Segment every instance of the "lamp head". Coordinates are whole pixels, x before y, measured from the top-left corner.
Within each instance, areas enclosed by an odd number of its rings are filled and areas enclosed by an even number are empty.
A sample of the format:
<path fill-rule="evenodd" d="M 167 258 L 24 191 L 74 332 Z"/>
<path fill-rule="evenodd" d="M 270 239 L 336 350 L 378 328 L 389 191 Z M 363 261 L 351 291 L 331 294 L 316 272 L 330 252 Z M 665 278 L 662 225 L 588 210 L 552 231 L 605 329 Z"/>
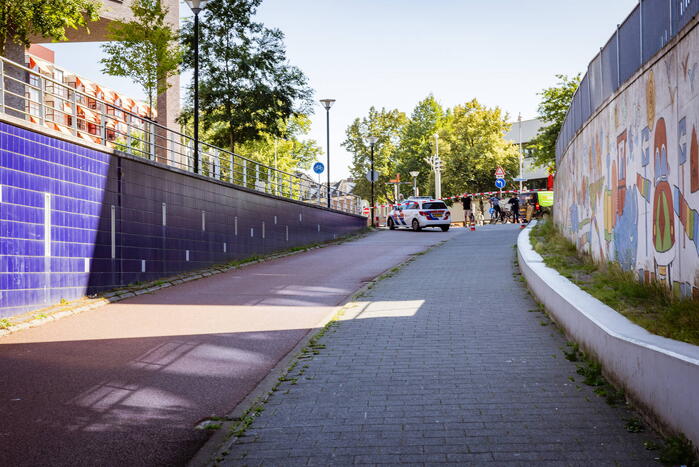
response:
<path fill-rule="evenodd" d="M 328 110 L 332 107 L 335 102 L 335 99 L 321 99 L 320 101 L 326 110 Z"/>
<path fill-rule="evenodd" d="M 208 0 L 185 0 L 185 2 L 190 8 L 195 15 L 198 15 L 201 10 L 205 8 L 205 7 L 208 2 Z"/>
<path fill-rule="evenodd" d="M 417 177 L 419 175 L 419 171 L 410 171 L 409 174 L 413 177 Z"/>
<path fill-rule="evenodd" d="M 375 136 L 369 136 L 367 137 L 367 141 L 371 146 L 375 145 L 378 140 L 379 139 Z"/>

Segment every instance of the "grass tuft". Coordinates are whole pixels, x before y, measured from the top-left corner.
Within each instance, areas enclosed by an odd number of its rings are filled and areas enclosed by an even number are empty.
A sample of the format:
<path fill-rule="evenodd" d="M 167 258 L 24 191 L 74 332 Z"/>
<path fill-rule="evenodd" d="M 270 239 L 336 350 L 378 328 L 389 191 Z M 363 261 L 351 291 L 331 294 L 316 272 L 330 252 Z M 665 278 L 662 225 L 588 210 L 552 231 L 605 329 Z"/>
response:
<path fill-rule="evenodd" d="M 572 281 L 584 290 L 637 324 L 654 334 L 699 346 L 699 300 L 675 296 L 670 288 L 658 281 L 640 282 L 635 272 L 623 270 L 618 263 L 596 264 L 590 255 L 578 252 L 574 244 L 558 231 L 552 221 L 546 220 L 537 224 L 531 231 L 531 242 L 535 249 L 544 259 L 544 263 Z"/>

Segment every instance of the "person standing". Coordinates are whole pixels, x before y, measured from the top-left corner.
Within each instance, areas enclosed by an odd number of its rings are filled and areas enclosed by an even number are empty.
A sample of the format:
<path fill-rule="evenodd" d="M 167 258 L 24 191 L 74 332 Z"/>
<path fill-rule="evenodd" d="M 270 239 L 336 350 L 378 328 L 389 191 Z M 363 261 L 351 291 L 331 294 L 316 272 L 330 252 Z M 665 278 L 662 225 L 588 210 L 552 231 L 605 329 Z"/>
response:
<path fill-rule="evenodd" d="M 517 195 L 515 194 L 510 198 L 508 202 L 511 206 L 511 210 L 513 214 L 513 222 L 515 223 L 519 223 L 519 199 Z"/>
<path fill-rule="evenodd" d="M 482 226 L 484 225 L 485 212 L 484 207 L 483 197 L 479 197 L 479 212 L 478 217 L 479 225 Z"/>
<path fill-rule="evenodd" d="M 500 199 L 496 196 L 492 196 L 490 200 L 492 207 L 493 213 L 492 211 L 491 223 L 497 223 L 497 222 L 502 216 L 500 206 Z"/>
<path fill-rule="evenodd" d="M 464 227 L 465 227 L 470 223 L 472 216 L 472 198 L 468 195 L 464 197 L 463 196 L 462 200 L 462 204 L 464 212 Z"/>

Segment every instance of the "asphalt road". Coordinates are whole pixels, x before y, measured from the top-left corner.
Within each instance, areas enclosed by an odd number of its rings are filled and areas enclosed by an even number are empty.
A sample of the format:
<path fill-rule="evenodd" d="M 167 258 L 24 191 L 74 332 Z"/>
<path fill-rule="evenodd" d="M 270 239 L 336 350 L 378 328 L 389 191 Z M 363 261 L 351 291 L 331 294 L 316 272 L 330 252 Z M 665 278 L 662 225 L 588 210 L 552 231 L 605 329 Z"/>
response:
<path fill-rule="evenodd" d="M 193 428 L 201 419 L 230 412 L 292 348 L 362 284 L 425 248 L 466 231 L 457 229 L 447 232 L 380 231 L 358 240 L 247 267 L 144 295 L 0 338 L 0 464 L 13 466 L 44 465 L 76 466 L 80 465 L 125 466 L 184 465 L 206 440 L 206 434 Z"/>

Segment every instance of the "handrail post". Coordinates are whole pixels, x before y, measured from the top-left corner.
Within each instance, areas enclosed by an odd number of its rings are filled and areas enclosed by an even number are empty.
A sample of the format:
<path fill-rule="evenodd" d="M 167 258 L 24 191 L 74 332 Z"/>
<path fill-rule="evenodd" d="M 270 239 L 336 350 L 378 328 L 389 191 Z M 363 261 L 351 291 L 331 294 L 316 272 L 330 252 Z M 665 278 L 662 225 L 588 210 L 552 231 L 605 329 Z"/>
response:
<path fill-rule="evenodd" d="M 242 178 L 243 182 L 243 186 L 247 187 L 247 159 L 244 158 L 243 161 L 243 176 Z"/>
<path fill-rule="evenodd" d="M 132 142 L 131 135 L 131 117 L 130 115 L 126 115 L 126 123 L 127 127 L 126 134 L 126 145 L 125 152 L 130 154 L 131 152 L 131 146 Z"/>
<path fill-rule="evenodd" d="M 256 190 L 259 188 L 260 174 L 260 165 L 261 164 L 257 163 L 255 165 L 255 188 Z"/>
<path fill-rule="evenodd" d="M 643 0 L 639 0 L 639 17 L 640 45 L 640 63 L 642 67 L 643 61 L 643 51 L 644 53 L 643 46 Z"/>
<path fill-rule="evenodd" d="M 38 105 L 40 123 L 43 125 L 45 124 L 44 95 L 44 81 L 42 76 L 38 74 Z"/>
<path fill-rule="evenodd" d="M 107 134 L 106 130 L 107 118 L 107 109 L 105 103 L 101 103 L 102 113 L 101 111 L 100 126 L 100 130 L 101 138 L 103 145 L 107 146 Z"/>
<path fill-rule="evenodd" d="M 5 88 L 4 84 L 5 74 L 4 60 L 0 56 L 0 112 L 5 112 Z"/>
<path fill-rule="evenodd" d="M 75 136 L 77 136 L 77 83 L 76 86 L 72 91 L 71 104 L 72 107 L 71 110 L 71 126 L 74 132 Z"/>
<path fill-rule="evenodd" d="M 149 146 L 149 159 L 155 161 L 156 159 L 155 135 L 155 126 L 152 121 L 148 120 L 149 130 L 149 139 L 150 137 Z"/>
<path fill-rule="evenodd" d="M 219 153 L 218 149 L 213 149 L 213 166 L 214 164 L 213 174 L 214 178 L 218 180 L 221 179 L 221 173 L 220 166 Z"/>
<path fill-rule="evenodd" d="M 616 43 L 617 49 L 616 53 L 617 71 L 617 90 L 618 90 L 621 84 L 620 79 L 620 45 L 619 32 L 620 26 L 621 25 L 617 24 L 616 31 L 615 36 L 616 34 Z"/>
<path fill-rule="evenodd" d="M 235 177 L 234 179 L 235 170 L 235 166 L 234 164 L 235 158 L 234 154 L 231 153 L 230 158 L 230 167 L 229 171 L 230 183 L 235 183 Z"/>

